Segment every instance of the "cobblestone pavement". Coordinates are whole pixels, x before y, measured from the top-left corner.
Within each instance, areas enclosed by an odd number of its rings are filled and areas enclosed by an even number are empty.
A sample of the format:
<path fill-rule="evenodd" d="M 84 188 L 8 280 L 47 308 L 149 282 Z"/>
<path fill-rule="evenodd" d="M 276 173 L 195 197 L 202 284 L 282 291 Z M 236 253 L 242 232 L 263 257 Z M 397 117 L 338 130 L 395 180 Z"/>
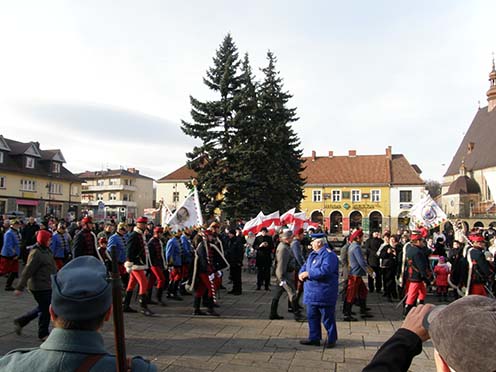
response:
<path fill-rule="evenodd" d="M 192 317 L 192 296 L 186 296 L 183 302 L 169 301 L 167 307 L 150 306 L 157 316 L 147 318 L 140 314 L 125 314 L 127 351 L 129 355 L 141 355 L 150 360 L 162 371 L 257 371 L 299 371 L 361 371 L 380 346 L 401 324 L 401 310 L 395 308 L 395 304 L 388 303 L 378 294 L 369 294 L 368 306 L 372 308 L 374 318 L 356 322 L 342 322 L 341 305 L 338 306 L 338 345 L 333 349 L 300 345 L 299 340 L 307 337 L 307 323 L 296 323 L 287 311 L 286 298 L 282 297 L 279 307 L 279 314 L 286 316 L 284 320 L 267 320 L 272 293 L 265 291 L 257 291 L 254 284 L 255 274 L 243 273 L 244 287 L 242 296 L 227 295 L 225 290 L 221 291 L 219 312 L 221 317 Z M 3 292 L 5 278 L 0 278 L 0 355 L 14 348 L 39 346 L 36 330 L 37 320 L 25 327 L 21 336 L 14 334 L 12 319 L 35 305 L 34 299 L 27 293 L 19 298 L 14 297 L 13 292 Z M 414 359 L 410 371 L 435 372 L 432 344 L 427 342 L 422 353 Z M 103 329 L 106 347 L 113 354 L 113 327 L 109 322 Z"/>

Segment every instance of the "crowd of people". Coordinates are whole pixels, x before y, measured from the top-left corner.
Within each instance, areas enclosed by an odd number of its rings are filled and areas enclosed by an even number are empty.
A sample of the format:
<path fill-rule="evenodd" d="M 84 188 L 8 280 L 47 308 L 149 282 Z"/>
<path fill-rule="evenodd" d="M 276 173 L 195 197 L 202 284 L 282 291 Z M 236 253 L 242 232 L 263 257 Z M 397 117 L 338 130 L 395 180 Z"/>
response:
<path fill-rule="evenodd" d="M 24 225 L 20 220 L 4 220 L 0 232 L 1 253 L 0 260 L 0 273 L 6 276 L 5 290 L 21 295 L 27 286 L 39 306 L 13 320 L 18 334 L 31 321 L 38 318 L 38 337 L 43 341 L 49 337 L 49 326 L 53 304 L 53 277 L 78 257 L 93 257 L 109 271 L 115 256 L 122 283 L 123 312 L 136 313 L 132 303 L 133 293 L 137 289 L 139 311 L 146 316 L 154 315 L 151 305 L 166 306 L 167 301 L 184 301 L 184 296 L 192 296 L 193 316 L 219 316 L 219 291 L 228 280 L 232 285 L 229 295 L 242 295 L 242 273 L 245 259 L 249 268 L 256 268 L 256 290 L 272 291 L 269 319 L 284 319 L 278 312 L 281 295 L 287 294 L 289 311 L 297 322 L 308 322 L 309 338 L 299 341 L 304 345 L 320 346 L 322 341 L 321 323 L 327 331 L 326 347 L 335 347 L 338 338 L 335 312 L 341 284 L 344 321 L 357 321 L 352 306 L 358 306 L 361 318 L 373 318 L 367 303 L 368 292 L 382 293 L 385 300 L 404 302 L 403 313 L 407 320 L 411 311 L 424 304 L 428 291 L 432 291 L 440 301 L 448 302 L 467 295 L 494 296 L 494 274 L 495 234 L 477 229 L 466 234 L 454 233 L 452 241 L 437 229 L 430 232 L 423 228 L 397 234 L 374 232 L 365 241 L 362 229 L 356 229 L 347 237 L 338 257 L 326 234 L 318 229 L 283 229 L 271 234 L 265 226 L 258 234 L 243 235 L 242 226 L 231 228 L 215 221 L 207 226 L 177 230 L 155 225 L 144 216 L 131 223 L 116 223 L 112 221 L 96 224 L 90 216 L 85 216 L 78 221 L 70 224 L 50 218 L 38 223 L 31 217 Z M 25 266 L 19 277 L 19 261 Z"/>

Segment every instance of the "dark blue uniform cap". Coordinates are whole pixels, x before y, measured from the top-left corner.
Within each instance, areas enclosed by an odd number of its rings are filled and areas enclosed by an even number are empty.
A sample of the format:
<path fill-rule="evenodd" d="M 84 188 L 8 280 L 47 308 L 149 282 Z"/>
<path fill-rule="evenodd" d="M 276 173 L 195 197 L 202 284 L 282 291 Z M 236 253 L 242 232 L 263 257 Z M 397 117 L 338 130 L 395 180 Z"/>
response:
<path fill-rule="evenodd" d="M 107 278 L 107 272 L 104 264 L 93 256 L 82 256 L 74 259 L 67 264 L 56 274 L 52 275 L 52 299 L 51 304 L 55 314 L 65 320 L 71 320 L 76 321 L 94 319 L 104 314 L 110 308 L 112 301 L 112 287 Z"/>

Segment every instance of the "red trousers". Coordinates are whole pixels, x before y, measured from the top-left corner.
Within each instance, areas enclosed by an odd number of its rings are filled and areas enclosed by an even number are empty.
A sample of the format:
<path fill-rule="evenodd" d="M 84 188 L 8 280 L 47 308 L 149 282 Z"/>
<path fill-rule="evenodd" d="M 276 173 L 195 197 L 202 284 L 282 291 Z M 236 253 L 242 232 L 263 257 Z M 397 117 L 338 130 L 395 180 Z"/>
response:
<path fill-rule="evenodd" d="M 426 296 L 426 287 L 424 282 L 414 282 L 410 281 L 408 287 L 407 297 L 406 301 L 406 305 L 414 305 L 416 302 L 418 296 L 418 300 L 425 300 Z"/>
<path fill-rule="evenodd" d="M 487 296 L 487 293 L 485 288 L 483 284 L 475 283 L 473 284 L 471 284 L 469 294 L 472 295 L 478 295 Z"/>
<path fill-rule="evenodd" d="M 19 263 L 18 259 L 14 259 L 9 257 L 0 257 L 0 273 L 4 274 L 11 273 L 18 273 L 19 269 Z"/>
<path fill-rule="evenodd" d="M 365 285 L 361 276 L 348 275 L 348 283 L 346 295 L 346 302 L 350 303 L 354 303 L 355 297 L 361 300 L 365 300 L 368 293 L 367 287 Z"/>
<path fill-rule="evenodd" d="M 209 279 L 208 274 L 204 273 L 200 273 L 199 275 L 198 273 L 198 282 L 197 287 L 194 294 L 196 298 L 200 298 L 206 293 L 208 293 L 208 297 L 212 298 L 214 294 L 214 292 L 212 284 Z"/>
<path fill-rule="evenodd" d="M 118 266 L 118 271 L 121 277 L 124 275 L 128 274 L 127 273 L 126 269 L 123 263 L 119 263 Z"/>
<path fill-rule="evenodd" d="M 170 281 L 181 281 L 182 279 L 182 268 L 180 267 L 174 267 L 170 273 Z"/>
<path fill-rule="evenodd" d="M 139 295 L 143 295 L 147 294 L 148 284 L 144 270 L 133 270 L 130 274 L 130 279 L 128 284 L 127 291 L 133 291 L 137 284 L 139 283 Z"/>
<path fill-rule="evenodd" d="M 152 275 L 150 275 L 148 285 L 148 289 L 151 289 L 154 285 L 156 281 L 156 287 L 159 288 L 164 288 L 165 284 L 165 277 L 162 268 L 158 266 L 151 266 Z"/>
<path fill-rule="evenodd" d="M 185 264 L 183 264 L 181 270 L 182 277 L 181 279 L 183 280 L 188 279 L 189 271 L 189 265 Z"/>
<path fill-rule="evenodd" d="M 56 264 L 57 270 L 60 270 L 64 265 L 64 260 L 61 258 L 55 258 L 55 262 Z"/>

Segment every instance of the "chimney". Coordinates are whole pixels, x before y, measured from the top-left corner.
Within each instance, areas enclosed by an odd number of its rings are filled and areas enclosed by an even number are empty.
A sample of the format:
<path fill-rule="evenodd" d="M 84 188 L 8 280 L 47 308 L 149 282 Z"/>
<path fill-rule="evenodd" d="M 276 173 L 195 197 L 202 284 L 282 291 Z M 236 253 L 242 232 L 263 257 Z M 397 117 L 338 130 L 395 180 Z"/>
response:
<path fill-rule="evenodd" d="M 356 150 L 349 150 L 348 152 L 348 156 L 351 157 L 356 157 L 357 153 L 356 155 Z"/>
<path fill-rule="evenodd" d="M 467 153 L 470 154 L 472 153 L 475 147 L 475 143 L 473 142 L 469 142 L 467 148 Z"/>
<path fill-rule="evenodd" d="M 316 159 L 316 151 L 314 150 L 312 150 L 312 161 L 315 161 Z"/>
<path fill-rule="evenodd" d="M 333 158 L 333 151 L 329 151 L 328 154 L 329 158 Z"/>
<path fill-rule="evenodd" d="M 135 168 L 127 168 L 127 171 L 131 173 L 138 174 L 139 174 L 139 170 L 138 170 Z"/>
<path fill-rule="evenodd" d="M 392 146 L 388 146 L 386 149 L 386 155 L 387 159 L 392 160 Z"/>

